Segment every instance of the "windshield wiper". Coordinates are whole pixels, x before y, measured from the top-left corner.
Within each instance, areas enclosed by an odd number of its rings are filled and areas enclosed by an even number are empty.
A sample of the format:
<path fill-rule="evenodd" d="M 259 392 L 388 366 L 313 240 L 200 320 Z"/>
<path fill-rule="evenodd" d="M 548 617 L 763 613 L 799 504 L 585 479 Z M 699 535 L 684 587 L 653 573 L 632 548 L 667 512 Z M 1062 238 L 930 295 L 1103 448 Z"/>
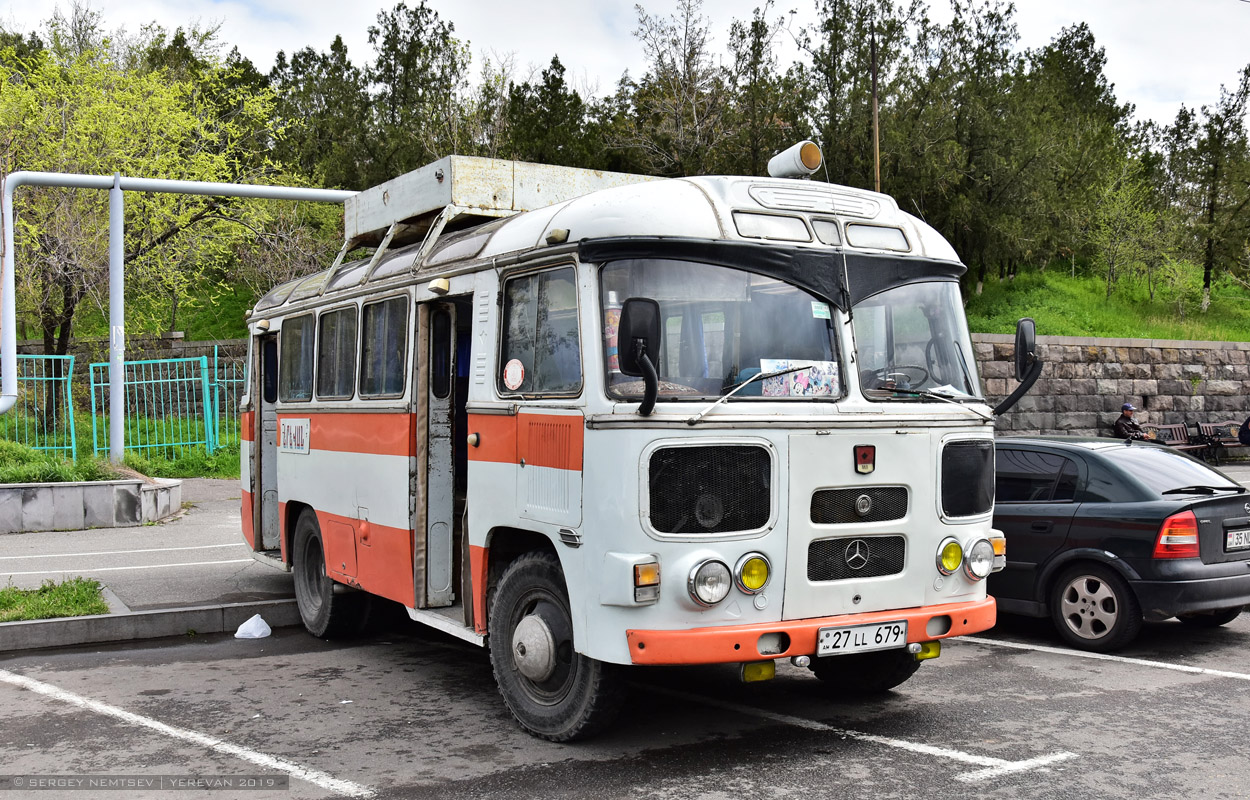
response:
<path fill-rule="evenodd" d="M 706 414 L 731 397 L 744 387 L 757 380 L 764 380 L 795 372 L 811 369 L 813 365 L 806 365 L 767 373 L 759 372 L 734 387 L 698 414 L 686 420 L 687 424 L 693 426 L 703 418 Z"/>
<path fill-rule="evenodd" d="M 1218 491 L 1226 491 L 1236 493 L 1243 493 L 1247 491 L 1246 487 L 1240 486 L 1222 486 L 1195 485 L 1162 491 L 1161 495 L 1180 494 L 1199 494 L 1210 495 L 1214 494 Z"/>
<path fill-rule="evenodd" d="M 885 394 L 889 393 L 900 394 L 945 402 L 970 411 L 987 420 L 992 420 L 993 416 L 988 416 L 965 404 L 965 401 L 956 400 L 953 395 L 922 390 L 916 390 L 904 388 L 883 388 L 864 389 L 865 394 L 872 393 Z M 976 397 L 965 395 L 968 400 L 977 401 Z"/>

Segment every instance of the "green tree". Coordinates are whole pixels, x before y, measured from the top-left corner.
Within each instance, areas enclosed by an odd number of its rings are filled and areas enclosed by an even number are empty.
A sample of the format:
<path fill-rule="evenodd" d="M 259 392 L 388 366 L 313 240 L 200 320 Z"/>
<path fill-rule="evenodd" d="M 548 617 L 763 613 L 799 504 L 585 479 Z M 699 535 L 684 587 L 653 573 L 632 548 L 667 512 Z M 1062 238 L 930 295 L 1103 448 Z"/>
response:
<path fill-rule="evenodd" d="M 535 83 L 512 84 L 509 92 L 507 110 L 510 138 L 509 157 L 527 161 L 568 166 L 590 166 L 592 145 L 588 140 L 586 128 L 587 106 L 579 94 L 569 88 L 565 80 L 566 69 L 556 55 Z"/>
<path fill-rule="evenodd" d="M 765 175 L 768 161 L 773 155 L 807 136 L 807 124 L 793 76 L 783 76 L 778 71 L 775 42 L 784 24 L 783 19 L 767 20 L 774 0 L 767 0 L 764 6 L 756 9 L 750 22 L 734 21 L 730 28 L 729 49 L 731 59 L 727 72 L 727 85 L 730 97 L 727 119 L 728 134 L 718 156 L 718 171 L 751 175 Z"/>
<path fill-rule="evenodd" d="M 651 17 L 641 5 L 636 6 L 638 26 L 634 34 L 641 42 L 649 65 L 648 71 L 633 92 L 633 125 L 626 129 L 620 145 L 633 150 L 651 174 L 673 177 L 704 173 L 726 138 L 726 92 L 721 72 L 714 62 L 710 47 L 707 19 L 700 15 L 701 0 L 679 0 L 676 13 L 666 19 Z"/>

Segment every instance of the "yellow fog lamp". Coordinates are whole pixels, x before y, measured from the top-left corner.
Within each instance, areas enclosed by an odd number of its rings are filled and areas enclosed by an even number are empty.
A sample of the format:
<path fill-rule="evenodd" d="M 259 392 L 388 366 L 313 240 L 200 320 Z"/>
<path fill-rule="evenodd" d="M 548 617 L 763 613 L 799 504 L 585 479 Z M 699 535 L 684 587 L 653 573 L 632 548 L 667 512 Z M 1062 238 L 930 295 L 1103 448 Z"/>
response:
<path fill-rule="evenodd" d="M 775 662 L 770 660 L 769 661 L 753 662 L 749 662 L 741 664 L 741 672 L 740 674 L 742 682 L 756 682 L 772 680 L 775 676 Z"/>
<path fill-rule="evenodd" d="M 920 643 L 912 643 L 907 646 L 907 650 L 919 661 L 927 660 L 936 658 L 940 656 L 941 648 L 941 644 L 939 640 Z"/>
<path fill-rule="evenodd" d="M 766 556 L 757 552 L 745 554 L 738 562 L 735 568 L 735 580 L 739 589 L 748 594 L 756 594 L 764 589 L 770 579 L 770 563 Z"/>
<path fill-rule="evenodd" d="M 936 566 L 940 573 L 945 576 L 949 576 L 958 570 L 963 560 L 963 549 L 957 540 L 952 537 L 948 537 L 940 543 L 937 553 Z"/>

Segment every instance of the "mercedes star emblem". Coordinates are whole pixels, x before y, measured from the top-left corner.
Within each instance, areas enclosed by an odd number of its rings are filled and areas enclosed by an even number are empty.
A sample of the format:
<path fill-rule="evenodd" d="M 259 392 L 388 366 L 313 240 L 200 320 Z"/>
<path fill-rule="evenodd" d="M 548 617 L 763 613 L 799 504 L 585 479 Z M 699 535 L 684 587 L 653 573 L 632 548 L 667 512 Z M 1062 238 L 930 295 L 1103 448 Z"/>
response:
<path fill-rule="evenodd" d="M 869 547 L 867 542 L 862 539 L 856 539 L 848 544 L 844 552 L 845 561 L 848 567 L 852 570 L 857 570 L 861 569 L 868 563 L 869 557 Z"/>

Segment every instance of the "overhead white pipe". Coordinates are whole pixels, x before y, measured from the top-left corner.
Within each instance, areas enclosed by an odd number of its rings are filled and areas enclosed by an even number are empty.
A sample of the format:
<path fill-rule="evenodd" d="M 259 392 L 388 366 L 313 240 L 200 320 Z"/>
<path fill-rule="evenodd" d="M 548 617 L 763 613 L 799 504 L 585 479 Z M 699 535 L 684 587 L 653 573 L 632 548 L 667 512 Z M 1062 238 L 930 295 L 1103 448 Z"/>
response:
<path fill-rule="evenodd" d="M 242 197 L 247 198 L 340 203 L 357 193 L 348 191 L 292 187 L 122 177 L 118 174 L 103 176 L 62 173 L 18 171 L 3 177 L 3 189 L 0 194 L 0 223 L 3 227 L 3 253 L 0 262 L 0 415 L 12 409 L 17 399 L 17 367 L 13 197 L 16 187 L 27 185 L 110 190 L 110 459 L 119 463 L 124 453 L 122 434 L 124 427 L 122 399 L 124 395 L 122 362 L 125 344 L 124 323 L 124 210 L 122 192 L 127 191 Z"/>

